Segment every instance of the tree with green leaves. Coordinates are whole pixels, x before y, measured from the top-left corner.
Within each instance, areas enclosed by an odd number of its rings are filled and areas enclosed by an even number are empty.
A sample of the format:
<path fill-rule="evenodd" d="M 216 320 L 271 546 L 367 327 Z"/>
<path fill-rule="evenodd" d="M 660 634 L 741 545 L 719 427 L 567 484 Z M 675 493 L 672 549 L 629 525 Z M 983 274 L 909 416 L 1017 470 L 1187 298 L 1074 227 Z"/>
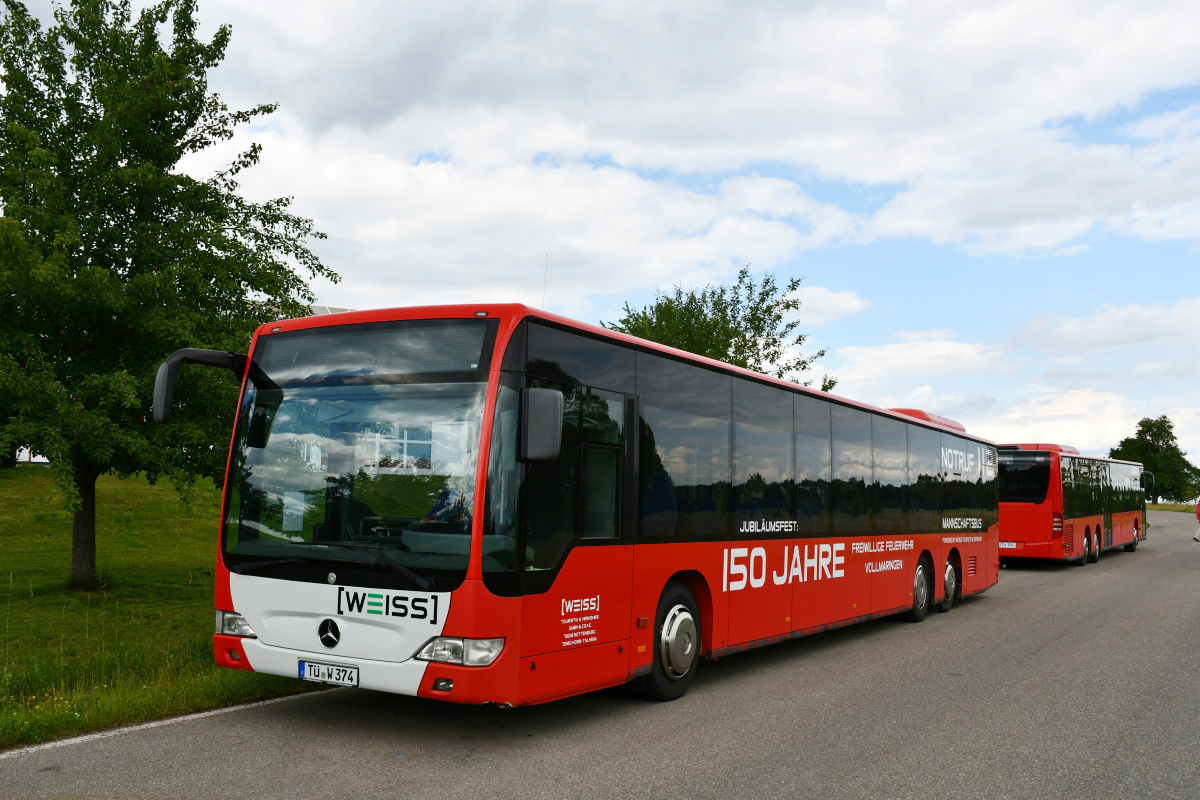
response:
<path fill-rule="evenodd" d="M 1144 418 L 1139 422 L 1134 436 L 1124 439 L 1108 453 L 1110 457 L 1125 460 L 1139 462 L 1155 476 L 1155 495 L 1174 502 L 1184 502 L 1200 496 L 1200 470 L 1186 458 L 1186 452 L 1181 450 L 1176 439 L 1173 422 L 1164 415 L 1157 418 Z"/>
<path fill-rule="evenodd" d="M 208 72 L 222 62 L 231 32 L 223 25 L 208 42 L 197 39 L 196 0 L 163 0 L 133 15 L 129 0 L 77 0 L 54 9 L 54 22 L 44 29 L 18 0 L 4 0 L 0 26 L 0 344 L 0 449 L 21 443 L 48 457 L 73 516 L 72 583 L 85 588 L 96 585 L 95 486 L 99 475 L 144 473 L 151 481 L 167 477 L 182 491 L 201 475 L 220 480 L 236 397 L 234 377 L 211 370 L 191 370 L 182 379 L 187 403 L 176 411 L 170 428 L 150 422 L 152 388 L 158 363 L 183 346 L 244 351 L 254 326 L 274 318 L 302 315 L 313 299 L 303 274 L 338 279 L 309 248 L 309 240 L 324 238 L 308 220 L 289 213 L 290 197 L 255 203 L 239 195 L 238 175 L 258 162 L 261 148 L 255 143 L 218 173 L 201 180 L 182 171 L 180 160 L 232 138 L 237 127 L 275 110 L 272 104 L 232 112 L 208 86 Z"/>
<path fill-rule="evenodd" d="M 793 277 L 781 291 L 772 275 L 766 275 L 757 284 L 746 266 L 739 271 L 736 284 L 732 286 L 708 285 L 700 289 L 686 289 L 678 284 L 671 293 L 657 292 L 653 303 L 637 311 L 624 304 L 624 316 L 615 323 L 600 322 L 602 326 L 682 350 L 798 383 L 801 377 L 825 351 L 806 356 L 799 351 L 808 336 L 794 333 L 800 321 L 787 318 L 799 310 L 800 302 L 795 293 L 803 279 Z M 830 391 L 836 384 L 836 379 L 825 374 L 820 389 Z M 811 380 L 801 384 L 809 387 Z"/>

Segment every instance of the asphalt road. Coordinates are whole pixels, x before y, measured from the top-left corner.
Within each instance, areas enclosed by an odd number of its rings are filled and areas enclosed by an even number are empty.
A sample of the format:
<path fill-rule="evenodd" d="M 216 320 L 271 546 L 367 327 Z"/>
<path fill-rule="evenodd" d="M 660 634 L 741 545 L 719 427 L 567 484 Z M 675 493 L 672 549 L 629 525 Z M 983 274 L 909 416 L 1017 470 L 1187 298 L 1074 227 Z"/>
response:
<path fill-rule="evenodd" d="M 673 703 L 651 703 L 620 688 L 524 710 L 463 707 L 358 690 L 339 690 L 32 752 L 0 753 L 0 797 L 185 798 L 683 798 L 1168 798 L 1200 798 L 1200 544 L 1190 541 L 1197 522 L 1188 513 L 1152 512 L 1150 538 L 1135 553 L 1115 552 L 1088 566 L 1009 565 L 998 586 L 920 624 L 884 619 L 707 663 L 686 697 Z"/>

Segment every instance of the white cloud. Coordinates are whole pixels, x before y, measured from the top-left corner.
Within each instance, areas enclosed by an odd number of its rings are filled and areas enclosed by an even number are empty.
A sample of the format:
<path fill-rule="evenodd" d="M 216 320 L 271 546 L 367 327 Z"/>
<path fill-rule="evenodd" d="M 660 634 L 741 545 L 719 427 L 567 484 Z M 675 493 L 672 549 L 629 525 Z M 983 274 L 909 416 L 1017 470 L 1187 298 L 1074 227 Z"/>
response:
<path fill-rule="evenodd" d="M 820 326 L 870 308 L 872 304 L 851 290 L 833 291 L 822 287 L 812 286 L 801 286 L 794 294 L 802 303 L 797 315 L 803 326 Z"/>
<path fill-rule="evenodd" d="M 278 99 L 301 135 L 317 140 L 342 128 L 362 135 L 333 134 L 334 141 L 385 162 L 403 162 L 425 152 L 443 153 L 465 170 L 456 190 L 475 198 L 496 191 L 495 174 L 542 159 L 563 165 L 605 164 L 649 182 L 681 176 L 719 176 L 768 164 L 784 164 L 822 180 L 885 188 L 894 195 L 872 219 L 810 200 L 791 178 L 722 187 L 725 200 L 799 230 L 800 247 L 845 240 L 916 236 L 965 246 L 971 253 L 1076 252 L 1095 230 L 1157 240 L 1200 238 L 1200 132 L 1194 107 L 1127 124 L 1119 144 L 1081 140 L 1078 128 L 1136 106 L 1151 91 L 1200 83 L 1200 55 L 1192 33 L 1200 24 L 1200 6 L 1186 0 L 1135 6 L 1121 0 L 1010 0 L 982 6 L 952 2 L 807 4 L 697 0 L 683 13 L 674 6 L 620 1 L 588 5 L 513 0 L 427 4 L 290 2 L 284 18 L 278 4 L 219 1 L 204 6 L 204 18 L 234 23 L 230 57 L 214 82 L 236 105 Z M 583 190 L 565 181 L 547 204 L 627 199 L 594 180 Z M 631 261 L 643 261 L 650 242 L 628 241 Z M 294 171 L 310 164 L 313 151 L 295 154 Z"/>
<path fill-rule="evenodd" d="M 319 250 L 328 264 L 349 279 L 341 286 L 318 285 L 323 302 L 355 308 L 442 302 L 468 288 L 478 299 L 544 304 L 555 308 L 591 311 L 582 299 L 595 294 L 627 295 L 637 289 L 728 281 L 746 263 L 756 271 L 768 271 L 798 253 L 857 235 L 853 216 L 806 196 L 792 182 L 751 176 L 724 180 L 702 191 L 644 177 L 626 169 L 580 163 L 504 163 L 491 156 L 422 159 L 408 150 L 392 155 L 385 144 L 405 137 L 404 125 L 397 122 L 375 132 L 338 126 L 315 138 L 304 136 L 290 116 L 280 115 L 281 128 L 241 134 L 221 151 L 190 160 L 186 168 L 200 176 L 212 173 L 235 151 L 256 140 L 265 146 L 262 161 L 242 182 L 246 192 L 256 197 L 294 195 L 298 212 L 315 220 L 331 237 Z M 838 313 L 847 313 L 855 304 L 853 293 L 843 292 L 832 297 Z"/>
<path fill-rule="evenodd" d="M 1164 351 L 1195 349 L 1200 345 L 1200 297 L 1189 297 L 1169 304 L 1163 303 L 1149 305 L 1131 304 L 1123 306 L 1107 305 L 1085 317 L 1077 318 L 1049 315 L 1026 324 L 1017 337 L 1022 343 L 1068 357 L 1072 354 L 1094 354 L 1121 348 L 1153 346 L 1160 357 Z M 1191 287 L 1179 287 L 1184 291 Z"/>
<path fill-rule="evenodd" d="M 849 396 L 868 397 L 895 396 L 899 386 L 904 393 L 911 391 L 914 383 L 919 384 L 933 377 L 945 379 L 1012 371 L 1015 367 L 1003 345 L 961 342 L 948 338 L 943 331 L 936 331 L 927 338 L 912 332 L 906 333 L 906 341 L 876 346 L 855 346 L 839 348 L 836 353 L 843 363 L 831 368 L 840 380 L 838 390 L 846 392 Z"/>
<path fill-rule="evenodd" d="M 236 107 L 277 100 L 290 121 L 287 135 L 325 143 L 292 151 L 290 170 L 302 174 L 331 150 L 350 149 L 374 165 L 397 165 L 434 151 L 467 168 L 456 191 L 476 196 L 496 190 L 492 170 L 507 171 L 546 156 L 560 164 L 606 163 L 633 175 L 718 176 L 778 163 L 828 181 L 883 187 L 896 194 L 873 219 L 859 220 L 845 209 L 815 205 L 787 180 L 743 209 L 775 218 L 792 212 L 802 240 L 815 227 L 810 243 L 827 243 L 853 233 L 865 237 L 916 236 L 963 245 L 973 252 L 1070 251 L 1093 230 L 1158 240 L 1200 238 L 1200 113 L 1194 105 L 1128 123 L 1120 144 L 1082 141 L 1077 128 L 1133 108 L 1151 91 L 1200 84 L 1199 6 L 1190 0 L 1135 4 L 1122 0 L 1007 0 L 982 6 L 946 0 L 919 3 L 860 0 L 835 4 L 698 0 L 683 7 L 618 0 L 600 4 L 568 4 L 529 0 L 452 0 L 430 3 L 211 0 L 202 7 L 203 32 L 228 21 L 234 30 L 228 57 L 211 82 Z M 618 190 L 599 196 L 562 189 L 549 203 L 625 199 Z M 358 206 L 367 215 L 373 214 L 368 193 Z M 33 10 L 44 16 L 48 3 L 36 0 Z"/>
<path fill-rule="evenodd" d="M 987 438 L 991 432 L 971 427 L 966 421 L 980 419 L 997 404 L 995 398 L 983 392 L 975 392 L 968 394 L 938 392 L 931 383 L 912 388 L 905 396 L 887 399 L 887 408 L 914 408 L 930 412 L 953 419 L 966 427 L 968 432 Z"/>
<path fill-rule="evenodd" d="M 1084 454 L 1104 455 L 1123 438 L 1133 434 L 1138 420 L 1145 415 L 1139 405 L 1119 392 L 1090 389 L 1078 389 L 1072 391 L 1044 394 L 992 415 L 982 415 L 971 421 L 978 431 L 999 443 L 1054 443 L 1075 446 Z"/>

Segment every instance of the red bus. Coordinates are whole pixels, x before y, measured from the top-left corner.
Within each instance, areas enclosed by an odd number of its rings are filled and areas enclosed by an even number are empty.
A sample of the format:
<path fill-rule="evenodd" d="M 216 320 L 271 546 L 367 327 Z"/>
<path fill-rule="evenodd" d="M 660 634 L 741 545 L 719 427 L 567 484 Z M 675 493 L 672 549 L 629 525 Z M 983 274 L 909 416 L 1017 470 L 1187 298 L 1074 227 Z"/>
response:
<path fill-rule="evenodd" d="M 919 622 L 933 605 L 948 611 L 957 599 L 994 586 L 1000 569 L 995 445 L 968 434 L 958 424 L 919 411 L 878 409 L 523 306 L 483 305 L 391 309 L 279 321 L 257 329 L 248 355 L 181 349 L 160 367 L 154 405 L 157 419 L 165 420 L 179 366 L 187 361 L 232 369 L 244 380 L 227 470 L 216 578 L 215 659 L 222 666 L 466 703 L 533 704 L 638 679 L 653 698 L 672 699 L 686 692 L 702 660 L 899 612 Z"/>
<path fill-rule="evenodd" d="M 1139 463 L 1081 455 L 1075 447 L 1052 444 L 1012 444 L 999 446 L 999 489 L 1003 539 L 1000 543 L 1001 556 L 1069 561 L 1078 564 L 1097 561 L 1103 551 L 1120 547 L 1132 552 L 1145 537 L 1145 489 L 1153 477 Z"/>

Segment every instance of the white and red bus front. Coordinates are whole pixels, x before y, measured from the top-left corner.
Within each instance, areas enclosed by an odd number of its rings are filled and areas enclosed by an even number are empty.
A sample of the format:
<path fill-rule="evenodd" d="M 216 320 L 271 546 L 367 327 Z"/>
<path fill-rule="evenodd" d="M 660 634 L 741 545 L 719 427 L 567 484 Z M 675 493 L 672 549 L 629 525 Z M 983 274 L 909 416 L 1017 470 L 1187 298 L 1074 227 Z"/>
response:
<path fill-rule="evenodd" d="M 505 646 L 520 615 L 517 597 L 475 602 L 467 595 L 483 591 L 477 575 L 483 555 L 472 550 L 472 521 L 481 473 L 481 451 L 490 425 L 489 380 L 501 319 L 469 309 L 440 308 L 398 321 L 366 313 L 282 322 L 260 328 L 253 343 L 230 456 L 216 585 L 217 629 L 213 644 L 218 665 L 330 683 L 469 702 L 511 701 L 516 678 L 515 648 Z"/>

